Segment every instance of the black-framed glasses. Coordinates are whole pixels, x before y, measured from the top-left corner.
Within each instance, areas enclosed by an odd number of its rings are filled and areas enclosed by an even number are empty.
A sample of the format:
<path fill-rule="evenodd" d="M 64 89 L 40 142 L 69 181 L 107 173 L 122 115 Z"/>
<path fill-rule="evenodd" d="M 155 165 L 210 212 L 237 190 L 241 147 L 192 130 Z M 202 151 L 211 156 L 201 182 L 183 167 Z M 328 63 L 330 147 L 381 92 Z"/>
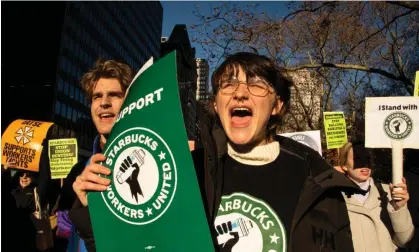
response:
<path fill-rule="evenodd" d="M 273 86 L 264 80 L 259 78 L 252 78 L 245 82 L 239 81 L 238 79 L 234 79 L 226 80 L 221 81 L 219 86 L 220 90 L 221 93 L 225 95 L 230 95 L 236 92 L 241 83 L 242 84 L 246 85 L 249 92 L 251 94 L 255 96 L 263 97 L 267 95 L 269 93 L 275 93 L 268 88 L 272 87 L 273 89 Z"/>

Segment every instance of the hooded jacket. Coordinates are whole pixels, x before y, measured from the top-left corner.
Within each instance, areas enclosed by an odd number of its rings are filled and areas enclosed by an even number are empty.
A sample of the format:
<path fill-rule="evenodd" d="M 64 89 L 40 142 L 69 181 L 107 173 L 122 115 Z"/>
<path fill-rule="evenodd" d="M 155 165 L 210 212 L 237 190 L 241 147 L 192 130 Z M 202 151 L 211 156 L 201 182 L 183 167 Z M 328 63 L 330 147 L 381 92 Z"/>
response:
<path fill-rule="evenodd" d="M 310 252 L 321 251 L 354 251 L 348 213 L 344 198 L 341 192 L 343 191 L 349 194 L 362 191 L 358 186 L 341 173 L 337 171 L 330 165 L 314 150 L 289 138 L 276 135 L 275 139 L 280 143 L 280 151 L 290 153 L 297 164 L 305 165 L 309 172 L 310 176 L 306 178 L 306 182 L 301 194 L 293 218 L 288 251 Z M 217 214 L 217 210 L 220 204 L 222 195 L 224 169 L 223 160 L 227 152 L 227 138 L 223 129 L 219 125 L 216 118 L 212 117 L 202 107 L 198 107 L 197 135 L 201 137 L 197 144 L 202 146 L 201 158 L 194 157 L 194 161 L 200 183 L 205 185 L 205 195 L 207 207 L 207 217 L 214 237 L 216 237 L 216 232 L 213 224 Z"/>

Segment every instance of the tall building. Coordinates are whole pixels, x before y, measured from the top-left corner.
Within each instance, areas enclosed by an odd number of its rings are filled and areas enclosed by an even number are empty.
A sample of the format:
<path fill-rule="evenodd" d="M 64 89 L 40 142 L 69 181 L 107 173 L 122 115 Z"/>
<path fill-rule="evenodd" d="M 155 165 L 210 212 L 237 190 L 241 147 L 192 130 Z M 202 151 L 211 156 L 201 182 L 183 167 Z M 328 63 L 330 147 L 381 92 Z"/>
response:
<path fill-rule="evenodd" d="M 160 2 L 146 2 L 116 1 L 93 2 L 72 1 L 68 2 L 2 2 L 2 87 L 2 133 L 13 120 L 24 119 L 55 122 L 57 129 L 54 137 L 67 138 L 74 137 L 78 139 L 79 155 L 87 157 L 91 154 L 93 140 L 97 133 L 91 120 L 89 103 L 85 98 L 79 82 L 83 73 L 93 66 L 98 58 L 122 60 L 127 63 L 136 71 L 152 56 L 157 60 L 160 55 L 160 40 L 162 28 L 162 7 Z"/>
<path fill-rule="evenodd" d="M 320 124 L 321 106 L 323 91 L 323 82 L 321 77 L 315 72 L 304 69 L 294 72 L 290 72 L 288 77 L 292 80 L 294 85 L 291 88 L 291 96 L 290 109 L 284 120 L 284 126 L 281 131 L 284 133 L 287 132 L 291 132 L 311 130 L 316 130 L 320 129 Z"/>
<path fill-rule="evenodd" d="M 184 25 L 175 25 L 175 26 L 169 38 L 165 37 L 161 38 L 162 43 L 161 48 L 162 57 L 167 54 L 175 50 L 176 50 L 177 64 L 177 73 L 179 85 L 179 90 L 186 131 L 187 131 L 188 139 L 192 140 L 196 140 L 196 132 L 195 128 L 196 118 L 196 110 L 197 74 L 195 58 L 195 48 L 192 48 L 186 26 Z"/>
<path fill-rule="evenodd" d="M 196 100 L 198 101 L 203 100 L 207 100 L 207 96 L 209 88 L 209 65 L 207 60 L 199 58 L 196 59 L 197 71 L 197 83 Z"/>

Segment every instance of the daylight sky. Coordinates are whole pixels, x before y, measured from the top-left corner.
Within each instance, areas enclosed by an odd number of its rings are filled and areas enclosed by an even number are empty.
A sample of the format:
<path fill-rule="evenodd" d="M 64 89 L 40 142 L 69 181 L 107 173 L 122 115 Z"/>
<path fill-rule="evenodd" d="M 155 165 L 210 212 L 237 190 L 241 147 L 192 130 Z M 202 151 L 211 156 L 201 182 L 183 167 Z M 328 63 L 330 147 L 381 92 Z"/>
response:
<path fill-rule="evenodd" d="M 162 36 L 169 37 L 171 32 L 173 28 L 176 24 L 185 24 L 189 29 L 189 26 L 195 24 L 200 23 L 193 14 L 193 11 L 198 4 L 200 7 L 200 11 L 204 13 L 217 6 L 222 2 L 218 1 L 161 1 L 163 8 L 163 23 Z M 256 3 L 260 5 L 259 10 L 266 11 L 268 15 L 278 17 L 285 16 L 288 12 L 287 6 L 288 2 L 275 1 L 239 1 L 239 6 L 244 6 Z M 192 43 L 192 46 L 196 48 L 196 58 L 205 57 L 200 45 Z M 191 40 L 191 34 L 189 30 L 189 36 Z"/>

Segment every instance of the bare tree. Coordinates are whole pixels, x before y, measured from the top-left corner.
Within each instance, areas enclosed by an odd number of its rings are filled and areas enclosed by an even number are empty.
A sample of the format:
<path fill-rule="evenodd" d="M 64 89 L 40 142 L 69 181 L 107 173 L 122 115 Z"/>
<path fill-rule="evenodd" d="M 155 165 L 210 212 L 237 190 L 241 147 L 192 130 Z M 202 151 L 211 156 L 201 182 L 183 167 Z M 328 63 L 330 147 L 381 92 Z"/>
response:
<path fill-rule="evenodd" d="M 211 8 L 209 14 L 207 9 L 197 8 L 195 14 L 199 22 L 190 28 L 194 29 L 193 40 L 201 44 L 208 55 L 208 59 L 214 68 L 227 55 L 237 51 L 250 51 L 267 55 L 276 60 L 283 70 L 295 79 L 301 79 L 301 70 L 306 69 L 313 73 L 317 80 L 316 90 L 310 90 L 304 83 L 297 82 L 293 88 L 294 110 L 287 120 L 292 124 L 293 130 L 312 129 L 322 128 L 322 117 L 316 117 L 313 108 L 329 111 L 335 109 L 343 110 L 347 113 L 348 127 L 354 132 L 358 115 L 362 118 L 363 100 L 366 95 L 407 95 L 413 93 L 413 80 L 415 71 L 419 65 L 419 17 L 418 4 L 410 2 L 301 2 L 289 4 L 290 9 L 289 14 L 282 18 L 271 17 L 255 3 L 242 8 L 231 2 L 224 2 Z M 322 99 L 314 105 L 314 98 L 321 92 Z"/>

